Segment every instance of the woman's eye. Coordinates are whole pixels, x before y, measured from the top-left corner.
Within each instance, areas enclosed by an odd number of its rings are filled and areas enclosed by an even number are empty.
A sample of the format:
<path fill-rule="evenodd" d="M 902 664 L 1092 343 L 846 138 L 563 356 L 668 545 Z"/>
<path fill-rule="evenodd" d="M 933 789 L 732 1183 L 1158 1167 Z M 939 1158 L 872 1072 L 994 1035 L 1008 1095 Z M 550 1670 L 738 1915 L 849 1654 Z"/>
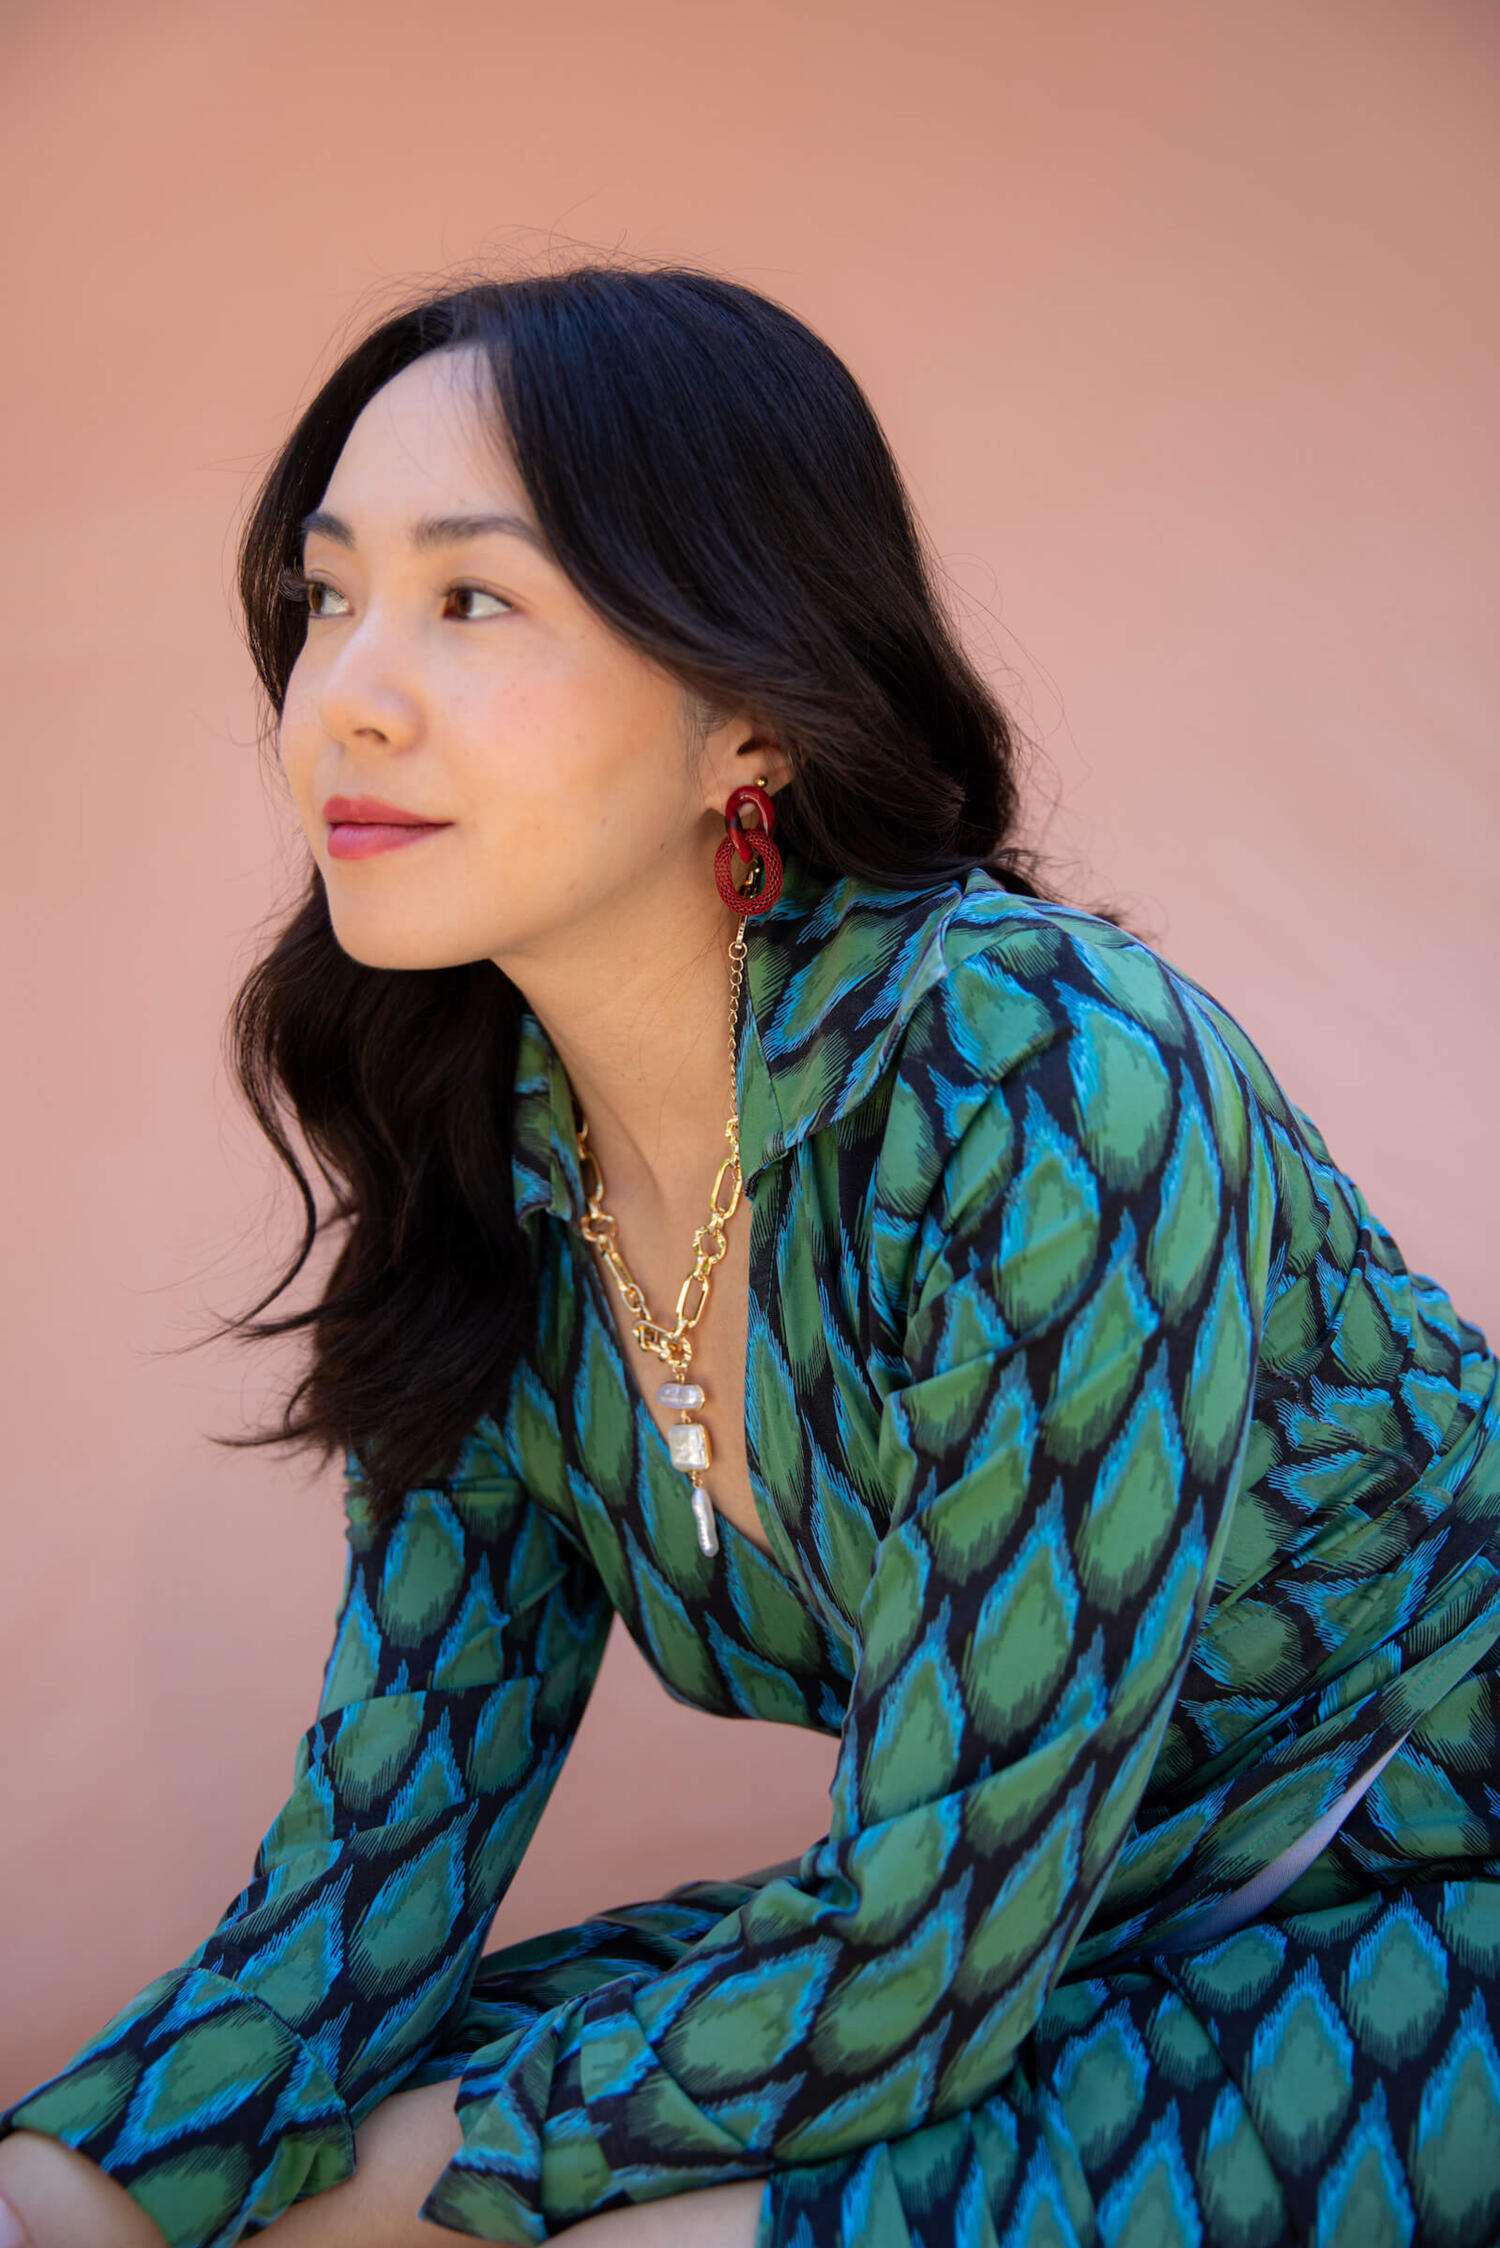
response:
<path fill-rule="evenodd" d="M 279 590 L 283 598 L 306 609 L 311 617 L 328 618 L 349 613 L 346 597 L 326 581 L 311 578 L 289 566 L 280 573 Z M 511 612 L 513 605 L 497 594 L 476 585 L 460 583 L 447 587 L 444 596 L 444 614 L 451 614 L 448 603 L 459 603 L 459 621 L 482 621 L 489 616 Z M 491 608 L 474 610 L 472 603 L 491 603 Z"/>
<path fill-rule="evenodd" d="M 279 589 L 281 597 L 294 604 L 306 608 L 311 616 L 323 616 L 339 613 L 325 605 L 327 599 L 337 602 L 345 598 L 324 581 L 309 578 L 299 571 L 289 567 L 280 572 Z"/>
<path fill-rule="evenodd" d="M 499 596 L 486 589 L 474 585 L 460 584 L 448 588 L 448 598 L 464 602 L 476 601 L 492 603 L 498 605 L 490 610 L 470 611 L 461 621 L 481 621 L 484 617 L 508 611 L 513 606 Z"/>

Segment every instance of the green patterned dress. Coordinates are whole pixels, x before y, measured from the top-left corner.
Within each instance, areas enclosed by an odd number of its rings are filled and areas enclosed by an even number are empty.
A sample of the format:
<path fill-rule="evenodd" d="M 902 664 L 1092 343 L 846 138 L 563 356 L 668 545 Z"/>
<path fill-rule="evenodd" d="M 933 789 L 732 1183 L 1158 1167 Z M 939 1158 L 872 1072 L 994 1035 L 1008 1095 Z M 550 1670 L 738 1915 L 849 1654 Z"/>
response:
<path fill-rule="evenodd" d="M 752 1266 L 746 1407 L 751 1475 L 770 1556 L 724 1521 L 716 1560 L 698 1551 L 686 1485 L 625 1364 L 580 1214 L 568 1079 L 535 1017 L 527 1015 L 516 1085 L 515 1194 L 541 1303 L 536 1343 L 446 1481 L 410 1491 L 394 1528 L 373 1528 L 348 1458 L 349 1569 L 318 1710 L 248 1883 L 204 1942 L 1 2118 L 83 2148 L 151 2211 L 175 2248 L 235 2242 L 351 2174 L 354 2126 L 395 2089 L 453 2079 L 464 2144 L 420 2204 L 433 2226 L 485 2241 L 540 2242 L 590 2213 L 729 2180 L 764 2179 L 757 2248 L 1477 2248 L 1500 2237 L 1500 1779 L 1500 1386 L 1487 1340 L 1400 1251 L 1233 1018 L 1148 946 L 1085 913 L 1012 895 L 986 874 L 910 892 L 815 878 L 793 857 L 781 901 L 751 929 L 739 1078 Z M 566 1755 L 617 1611 L 671 1694 L 702 1710 L 815 1727 L 840 1739 L 827 1828 L 796 1862 L 609 1912 L 581 1927 L 482 1957 L 488 1928 Z M 1379 1763 L 1379 1774 L 1289 1887 L 1246 1921 L 1246 1894 Z"/>

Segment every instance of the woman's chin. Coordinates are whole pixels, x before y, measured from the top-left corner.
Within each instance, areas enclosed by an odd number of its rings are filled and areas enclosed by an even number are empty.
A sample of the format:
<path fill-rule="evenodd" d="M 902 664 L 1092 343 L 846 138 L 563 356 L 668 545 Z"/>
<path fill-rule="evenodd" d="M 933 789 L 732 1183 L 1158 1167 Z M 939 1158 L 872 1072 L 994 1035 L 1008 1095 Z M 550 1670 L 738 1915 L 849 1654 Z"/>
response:
<path fill-rule="evenodd" d="M 362 965 L 376 969 L 410 971 L 432 970 L 464 965 L 489 956 L 493 946 L 485 934 L 462 934 L 451 931 L 394 930 L 388 925 L 374 928 L 359 916 L 330 915 L 334 937 L 343 953 Z"/>

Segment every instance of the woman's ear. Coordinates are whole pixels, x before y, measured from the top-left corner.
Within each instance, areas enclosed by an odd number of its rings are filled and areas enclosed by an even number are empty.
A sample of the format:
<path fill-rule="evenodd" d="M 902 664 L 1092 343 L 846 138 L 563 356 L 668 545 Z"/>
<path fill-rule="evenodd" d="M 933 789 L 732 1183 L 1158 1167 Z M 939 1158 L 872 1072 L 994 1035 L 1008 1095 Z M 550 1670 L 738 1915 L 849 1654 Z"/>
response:
<path fill-rule="evenodd" d="M 723 769 L 722 786 L 717 800 L 720 805 L 734 788 L 759 781 L 773 797 L 792 777 L 792 764 L 789 756 L 767 729 L 755 727 L 740 739 Z"/>

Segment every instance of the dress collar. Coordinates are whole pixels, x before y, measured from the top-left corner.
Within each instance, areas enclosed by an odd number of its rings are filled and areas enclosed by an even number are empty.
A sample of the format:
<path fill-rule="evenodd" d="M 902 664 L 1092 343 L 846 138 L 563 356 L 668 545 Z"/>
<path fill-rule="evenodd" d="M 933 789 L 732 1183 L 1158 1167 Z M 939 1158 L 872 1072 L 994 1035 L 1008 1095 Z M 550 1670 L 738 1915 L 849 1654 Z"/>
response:
<path fill-rule="evenodd" d="M 742 1175 L 747 1189 L 767 1164 L 862 1101 L 877 1084 L 917 1002 L 947 971 L 945 937 L 956 909 L 982 892 L 1009 896 L 984 870 L 920 889 L 896 890 L 854 876 L 820 877 L 788 849 L 782 891 L 773 908 L 748 922 L 746 973 L 737 1080 Z M 560 1057 L 535 1013 L 523 1003 L 514 1092 L 513 1173 L 516 1214 L 523 1219 L 540 1210 L 575 1219 L 584 1210 L 582 1184 L 573 1133 L 572 1090 Z"/>

